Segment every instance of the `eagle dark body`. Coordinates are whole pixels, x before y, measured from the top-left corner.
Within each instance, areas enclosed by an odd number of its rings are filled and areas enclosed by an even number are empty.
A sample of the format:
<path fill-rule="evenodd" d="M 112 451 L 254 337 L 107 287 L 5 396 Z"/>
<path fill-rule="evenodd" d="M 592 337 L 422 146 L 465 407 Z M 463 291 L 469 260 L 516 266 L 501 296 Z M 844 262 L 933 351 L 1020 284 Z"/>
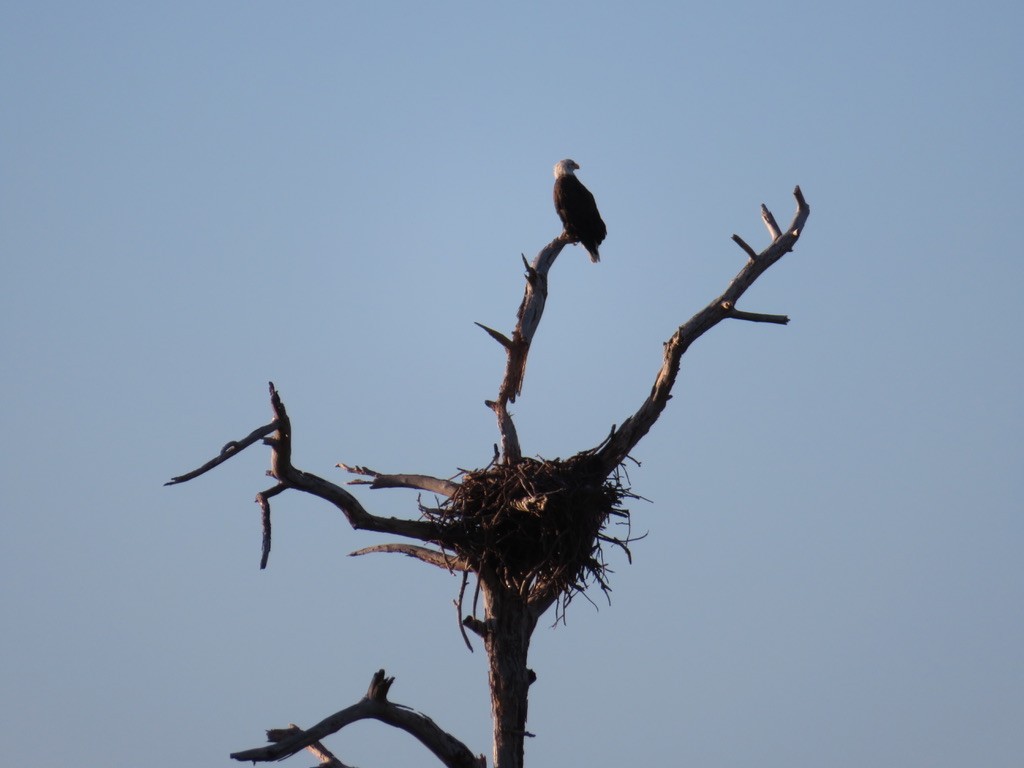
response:
<path fill-rule="evenodd" d="M 584 246 L 593 262 L 599 262 L 599 246 L 607 235 L 606 226 L 599 213 L 594 196 L 575 176 L 573 172 L 580 167 L 574 161 L 566 159 L 559 162 L 554 168 L 555 181 L 553 197 L 556 210 L 563 224 L 566 234 Z"/>

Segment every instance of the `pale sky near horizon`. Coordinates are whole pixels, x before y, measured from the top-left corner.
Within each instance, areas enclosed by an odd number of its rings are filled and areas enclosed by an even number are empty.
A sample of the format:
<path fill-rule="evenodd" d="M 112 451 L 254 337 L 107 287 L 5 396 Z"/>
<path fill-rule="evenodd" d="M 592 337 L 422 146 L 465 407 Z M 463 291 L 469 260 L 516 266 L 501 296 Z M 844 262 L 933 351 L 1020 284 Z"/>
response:
<path fill-rule="evenodd" d="M 268 487 L 266 450 L 255 448 L 185 487 L 161 485 L 270 419 L 266 381 L 277 383 L 294 422 L 296 465 L 341 483 L 337 462 L 442 476 L 488 463 L 498 431 L 483 401 L 496 395 L 505 355 L 473 322 L 510 331 L 522 292 L 522 264 L 561 230 L 551 203 L 552 164 L 571 156 L 609 224 L 599 266 L 569 247 L 552 270 L 550 297 L 514 414 L 525 454 L 562 458 L 597 443 L 648 395 L 665 338 L 728 285 L 745 258 L 730 236 L 764 247 L 761 202 L 788 224 L 798 183 L 813 210 L 800 244 L 746 294 L 740 309 L 790 315 L 789 327 L 734 322 L 717 327 L 686 353 L 672 403 L 633 455 L 634 531 L 633 564 L 612 552 L 612 602 L 575 600 L 565 625 L 534 633 L 527 765 L 675 765 L 708 768 L 1017 767 L 1024 755 L 1024 474 L 1020 292 L 1024 279 L 1018 222 L 1024 201 L 1023 9 L 1014 2 L 818 4 L 549 3 L 501 7 L 454 4 L 0 2 L 0 433 L 5 436 L 1 467 L 0 732 L 6 765 L 229 766 L 228 753 L 262 744 L 264 728 L 311 723 L 358 700 L 378 667 L 396 676 L 391 698 L 425 712 L 477 752 L 491 753 L 485 655 L 466 651 L 454 618 L 459 579 L 402 557 L 345 557 L 383 538 L 353 531 L 332 507 L 293 493 L 276 498 L 270 567 L 261 573 L 258 491 Z M 436 765 L 407 735 L 362 723 L 327 741 L 347 765 Z M 414 492 L 355 490 L 374 513 L 416 516 Z"/>

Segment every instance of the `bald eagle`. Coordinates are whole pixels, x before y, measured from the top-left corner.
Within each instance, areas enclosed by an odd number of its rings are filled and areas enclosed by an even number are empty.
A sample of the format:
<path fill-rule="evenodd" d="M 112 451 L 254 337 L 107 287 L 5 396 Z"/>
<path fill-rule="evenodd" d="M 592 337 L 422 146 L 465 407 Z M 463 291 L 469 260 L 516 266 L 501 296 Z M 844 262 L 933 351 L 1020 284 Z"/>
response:
<path fill-rule="evenodd" d="M 607 230 L 598 210 L 593 194 L 573 174 L 580 166 L 572 159 L 563 159 L 554 166 L 555 183 L 553 192 L 555 208 L 564 225 L 565 233 L 574 240 L 582 244 L 589 254 L 592 262 L 596 263 L 600 261 L 598 247 L 607 235 Z"/>

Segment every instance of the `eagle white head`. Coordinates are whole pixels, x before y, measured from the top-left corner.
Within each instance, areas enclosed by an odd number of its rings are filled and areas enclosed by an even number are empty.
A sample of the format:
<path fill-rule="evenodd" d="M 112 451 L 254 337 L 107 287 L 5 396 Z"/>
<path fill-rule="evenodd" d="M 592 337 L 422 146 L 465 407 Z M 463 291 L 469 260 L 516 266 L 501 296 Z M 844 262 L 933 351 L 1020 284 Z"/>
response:
<path fill-rule="evenodd" d="M 564 159 L 555 164 L 553 171 L 555 179 L 568 175 L 574 175 L 574 170 L 581 168 L 574 160 L 568 159 Z"/>

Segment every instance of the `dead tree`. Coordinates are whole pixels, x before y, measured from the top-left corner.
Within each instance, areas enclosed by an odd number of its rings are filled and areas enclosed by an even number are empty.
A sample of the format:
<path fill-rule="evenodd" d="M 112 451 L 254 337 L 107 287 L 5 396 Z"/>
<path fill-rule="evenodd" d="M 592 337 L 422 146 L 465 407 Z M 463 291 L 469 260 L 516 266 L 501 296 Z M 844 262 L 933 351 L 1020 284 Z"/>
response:
<path fill-rule="evenodd" d="M 464 576 L 457 603 L 464 642 L 470 645 L 469 631 L 481 638 L 488 657 L 493 726 L 493 765 L 497 768 L 523 768 L 528 692 L 535 675 L 527 665 L 530 639 L 540 617 L 554 606 L 556 619 L 574 597 L 593 585 L 608 590 L 603 546 L 616 546 L 629 555 L 630 538 L 610 535 L 607 524 L 630 521 L 624 500 L 635 497 L 624 482 L 623 462 L 664 411 L 678 373 L 681 357 L 694 341 L 725 319 L 786 324 L 789 317 L 737 310 L 738 301 L 757 278 L 795 246 L 810 212 L 799 187 L 795 188 L 796 216 L 784 231 L 763 204 L 760 211 L 772 242 L 759 253 L 734 234 L 748 260 L 724 292 L 677 329 L 664 346 L 662 361 L 647 399 L 600 443 L 564 460 L 541 460 L 524 457 L 508 406 L 521 392 L 530 345 L 540 323 L 547 297 L 547 275 L 561 250 L 573 241 L 564 232 L 542 249 L 532 264 L 526 262 L 526 288 L 511 337 L 481 325 L 505 350 L 508 362 L 496 399 L 485 403 L 495 413 L 501 443 L 490 466 L 445 479 L 415 474 L 385 474 L 360 466 L 337 465 L 361 478 L 349 482 L 379 488 L 421 489 L 445 500 L 435 508 L 419 507 L 417 520 L 375 516 L 346 488 L 292 466 L 292 426 L 279 392 L 269 384 L 273 419 L 238 441 L 229 442 L 214 459 L 192 472 L 172 479 L 168 485 L 192 480 L 259 441 L 270 447 L 272 487 L 258 494 L 264 530 L 261 568 L 266 567 L 271 547 L 271 499 L 288 489 L 312 494 L 338 507 L 354 529 L 394 535 L 403 541 L 372 545 L 352 553 L 400 553 Z M 374 675 L 368 693 L 358 702 L 303 730 L 297 726 L 268 731 L 270 745 L 231 754 L 236 761 L 276 761 L 308 748 L 326 765 L 343 766 L 320 742 L 353 721 L 371 717 L 411 733 L 450 768 L 484 766 L 487 761 L 421 714 L 387 701 L 392 680 L 381 670 Z M 464 598 L 472 577 L 475 582 L 471 607 L 464 611 Z"/>

